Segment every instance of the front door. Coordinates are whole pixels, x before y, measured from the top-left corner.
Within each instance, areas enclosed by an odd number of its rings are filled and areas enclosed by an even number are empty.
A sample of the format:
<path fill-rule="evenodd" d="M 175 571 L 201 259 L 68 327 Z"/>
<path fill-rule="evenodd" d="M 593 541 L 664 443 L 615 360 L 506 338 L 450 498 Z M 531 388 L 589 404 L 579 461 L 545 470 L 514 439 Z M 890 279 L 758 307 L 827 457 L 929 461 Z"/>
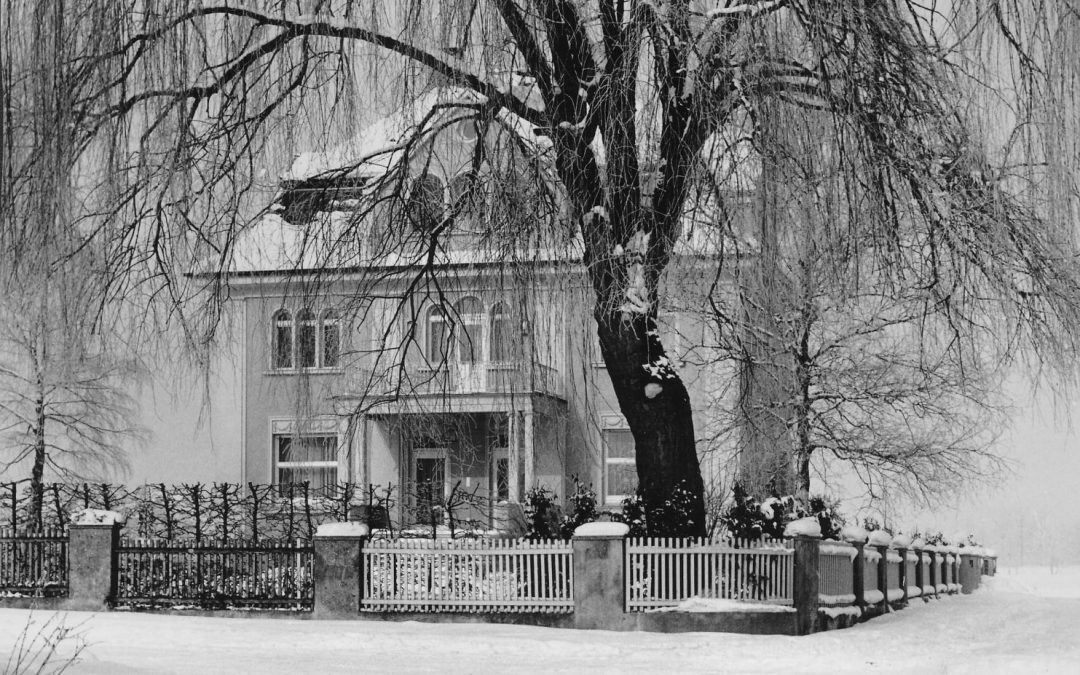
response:
<path fill-rule="evenodd" d="M 447 494 L 448 477 L 447 464 L 447 450 L 443 448 L 421 448 L 414 451 L 414 456 L 412 476 L 415 493 L 414 503 L 417 523 L 424 524 L 441 524 L 443 520 L 443 510 Z"/>

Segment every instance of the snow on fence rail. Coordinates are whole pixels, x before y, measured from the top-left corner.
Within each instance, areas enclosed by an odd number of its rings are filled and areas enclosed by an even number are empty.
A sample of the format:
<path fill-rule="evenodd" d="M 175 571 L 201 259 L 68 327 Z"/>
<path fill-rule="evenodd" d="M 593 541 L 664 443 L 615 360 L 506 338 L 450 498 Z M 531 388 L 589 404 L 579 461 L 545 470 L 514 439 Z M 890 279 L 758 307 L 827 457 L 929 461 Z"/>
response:
<path fill-rule="evenodd" d="M 818 580 L 819 603 L 823 606 L 834 606 L 849 605 L 855 602 L 854 581 L 854 561 L 858 554 L 858 549 L 852 545 L 836 542 L 822 542 L 819 548 L 818 569 Z"/>
<path fill-rule="evenodd" d="M 68 535 L 63 529 L 48 529 L 20 533 L 8 528 L 0 528 L 0 594 L 44 596 L 57 596 L 67 593 L 68 577 L 68 564 L 67 557 Z"/>
<path fill-rule="evenodd" d="M 794 553 L 791 541 L 765 539 L 760 541 L 719 539 L 653 538 L 629 538 L 626 543 L 626 611 L 641 611 L 651 608 L 675 606 L 692 597 L 744 600 L 784 605 L 793 604 Z"/>
<path fill-rule="evenodd" d="M 370 540 L 364 545 L 361 611 L 456 612 L 529 612 L 568 613 L 574 610 L 572 545 L 559 539 L 538 541 L 499 539 L 427 540 Z"/>
<path fill-rule="evenodd" d="M 235 608 L 310 609 L 313 603 L 313 548 L 307 541 L 222 541 L 122 540 L 118 549 L 118 587 L 116 604 L 131 606 L 190 606 L 206 609 Z"/>

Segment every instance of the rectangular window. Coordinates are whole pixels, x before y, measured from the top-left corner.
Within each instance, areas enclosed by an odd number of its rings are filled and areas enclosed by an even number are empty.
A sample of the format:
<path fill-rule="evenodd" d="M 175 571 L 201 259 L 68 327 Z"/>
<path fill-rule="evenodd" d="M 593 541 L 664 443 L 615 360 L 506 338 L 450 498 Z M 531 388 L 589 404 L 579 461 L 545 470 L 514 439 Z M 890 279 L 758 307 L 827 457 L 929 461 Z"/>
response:
<path fill-rule="evenodd" d="M 319 489 L 337 484 L 338 478 L 338 440 L 336 435 L 307 435 L 303 436 L 275 435 L 274 439 L 276 466 L 276 480 L 279 484 L 308 482 L 311 489 Z"/>
<path fill-rule="evenodd" d="M 280 321 L 279 319 L 275 327 L 276 334 L 274 342 L 274 367 L 280 369 L 292 368 L 293 363 L 292 332 L 292 325 L 291 320 Z"/>
<path fill-rule="evenodd" d="M 323 337 L 323 354 L 322 367 L 327 368 L 337 367 L 339 365 L 340 349 L 340 329 L 337 323 L 325 322 L 322 327 Z"/>
<path fill-rule="evenodd" d="M 604 450 L 604 491 L 606 504 L 619 504 L 625 497 L 635 494 L 638 483 L 635 459 L 635 446 L 633 436 L 628 429 L 606 429 L 602 431 Z"/>
<path fill-rule="evenodd" d="M 301 319 L 297 328 L 297 337 L 298 367 L 303 368 L 311 368 L 316 367 L 316 328 L 314 318 L 309 319 Z"/>

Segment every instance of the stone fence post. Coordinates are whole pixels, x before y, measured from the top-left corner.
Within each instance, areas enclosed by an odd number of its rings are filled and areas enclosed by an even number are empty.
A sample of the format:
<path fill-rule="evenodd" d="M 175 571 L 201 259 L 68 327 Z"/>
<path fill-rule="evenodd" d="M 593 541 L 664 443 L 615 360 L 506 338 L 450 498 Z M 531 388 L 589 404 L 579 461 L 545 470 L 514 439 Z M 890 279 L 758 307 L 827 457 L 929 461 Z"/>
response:
<path fill-rule="evenodd" d="M 865 542 L 854 541 L 850 543 L 855 547 L 857 554 L 852 562 L 853 576 L 853 591 L 855 598 L 854 605 L 860 608 L 865 607 L 865 576 L 863 552 L 865 546 Z"/>
<path fill-rule="evenodd" d="M 625 540 L 630 528 L 624 523 L 596 522 L 578 526 L 572 539 L 573 557 L 574 624 L 575 628 L 594 629 L 617 629 L 618 624 L 626 620 L 625 575 Z"/>
<path fill-rule="evenodd" d="M 965 549 L 961 549 L 960 560 L 960 570 L 959 581 L 961 588 L 963 594 L 969 594 L 979 588 L 980 582 L 982 563 L 982 559 L 980 555 L 976 553 L 963 553 Z"/>
<path fill-rule="evenodd" d="M 880 545 L 876 547 L 880 554 L 880 558 L 877 562 L 878 568 L 878 590 L 881 592 L 883 600 L 883 612 L 889 612 L 895 611 L 888 599 L 889 584 L 888 573 L 889 559 L 888 561 L 889 545 Z"/>
<path fill-rule="evenodd" d="M 95 611 L 105 609 L 115 598 L 117 592 L 119 535 L 123 520 L 104 518 L 99 522 L 81 521 L 69 526 L 68 560 L 68 597 L 64 604 L 66 609 Z"/>
<path fill-rule="evenodd" d="M 793 597 L 796 614 L 796 630 L 799 635 L 806 635 L 816 632 L 818 628 L 819 598 L 819 539 L 798 535 L 794 540 L 794 574 Z"/>
<path fill-rule="evenodd" d="M 907 558 L 908 548 L 905 546 L 899 546 L 896 550 L 902 561 L 899 565 L 899 573 L 898 575 L 900 588 L 902 592 L 902 602 L 906 605 L 910 599 L 908 595 L 908 591 L 909 583 L 907 577 Z"/>
<path fill-rule="evenodd" d="M 319 526 L 314 539 L 313 583 L 314 591 L 313 618 L 354 618 L 359 611 L 362 597 L 363 561 L 363 546 L 369 534 L 369 528 L 365 523 L 351 522 L 327 523 Z"/>

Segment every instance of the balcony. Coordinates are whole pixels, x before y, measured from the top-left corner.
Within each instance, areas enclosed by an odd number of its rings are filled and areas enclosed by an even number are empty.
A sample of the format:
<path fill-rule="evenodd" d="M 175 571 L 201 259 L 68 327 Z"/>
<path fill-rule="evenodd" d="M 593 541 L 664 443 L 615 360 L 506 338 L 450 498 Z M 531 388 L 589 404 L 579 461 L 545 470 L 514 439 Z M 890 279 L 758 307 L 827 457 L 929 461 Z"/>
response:
<path fill-rule="evenodd" d="M 558 371 L 551 367 L 539 364 L 506 362 L 483 362 L 465 363 L 453 362 L 434 368 L 421 368 L 410 370 L 411 388 L 414 394 L 490 394 L 513 393 L 538 393 L 560 398 L 564 397 L 563 383 Z"/>

